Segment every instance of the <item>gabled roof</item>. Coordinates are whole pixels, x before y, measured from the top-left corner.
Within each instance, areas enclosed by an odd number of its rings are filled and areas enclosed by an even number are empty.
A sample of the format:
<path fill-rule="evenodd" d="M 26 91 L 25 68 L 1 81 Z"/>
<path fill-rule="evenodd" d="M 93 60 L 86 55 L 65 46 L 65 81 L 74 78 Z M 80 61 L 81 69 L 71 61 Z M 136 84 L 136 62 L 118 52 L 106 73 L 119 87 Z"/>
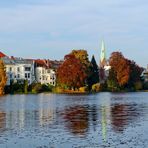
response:
<path fill-rule="evenodd" d="M 35 60 L 36 67 L 37 66 L 39 66 L 47 68 L 51 68 L 51 63 L 50 65 L 49 60 L 46 60 L 39 59 Z"/>
<path fill-rule="evenodd" d="M 4 54 L 4 53 L 0 52 L 0 58 L 7 56 Z"/>

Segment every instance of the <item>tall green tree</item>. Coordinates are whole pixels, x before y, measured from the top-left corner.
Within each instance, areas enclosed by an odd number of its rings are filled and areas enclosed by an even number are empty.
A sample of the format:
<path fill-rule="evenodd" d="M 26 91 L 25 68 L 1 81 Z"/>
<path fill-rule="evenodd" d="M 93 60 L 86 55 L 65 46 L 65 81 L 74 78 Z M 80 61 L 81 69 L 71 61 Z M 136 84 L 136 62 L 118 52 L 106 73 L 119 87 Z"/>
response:
<path fill-rule="evenodd" d="M 89 84 L 91 87 L 94 83 L 95 84 L 99 82 L 99 69 L 94 56 L 93 54 L 91 61 L 90 74 L 89 78 L 88 79 Z"/>
<path fill-rule="evenodd" d="M 3 95 L 4 93 L 4 88 L 6 84 L 7 80 L 7 78 L 4 64 L 2 60 L 0 60 L 0 95 Z"/>
<path fill-rule="evenodd" d="M 141 75 L 144 69 L 143 68 L 138 66 L 134 61 L 129 60 L 130 70 L 130 75 L 128 83 L 128 87 L 132 87 L 136 89 L 136 86 L 135 85 L 140 83 L 141 81 Z M 142 87 L 141 88 L 142 90 Z"/>

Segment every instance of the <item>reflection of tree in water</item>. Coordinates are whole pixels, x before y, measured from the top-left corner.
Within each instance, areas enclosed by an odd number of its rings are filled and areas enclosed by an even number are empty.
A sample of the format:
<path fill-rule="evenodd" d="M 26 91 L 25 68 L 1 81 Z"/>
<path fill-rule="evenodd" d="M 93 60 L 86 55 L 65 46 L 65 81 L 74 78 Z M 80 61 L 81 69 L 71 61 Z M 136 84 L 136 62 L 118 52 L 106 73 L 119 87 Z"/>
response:
<path fill-rule="evenodd" d="M 115 104 L 111 109 L 111 123 L 113 127 L 113 129 L 117 132 L 123 132 L 127 125 L 133 122 L 138 119 L 139 116 L 141 111 L 140 110 L 141 106 L 140 108 L 137 108 L 135 104 L 129 104 L 131 105 L 123 104 Z"/>
<path fill-rule="evenodd" d="M 2 112 L 0 112 L 0 129 L 4 129 L 6 125 L 6 113 Z"/>
<path fill-rule="evenodd" d="M 73 106 L 75 107 L 71 107 L 64 110 L 63 117 L 66 123 L 66 127 L 74 134 L 77 135 L 84 136 L 88 130 L 88 108 L 83 106 Z"/>

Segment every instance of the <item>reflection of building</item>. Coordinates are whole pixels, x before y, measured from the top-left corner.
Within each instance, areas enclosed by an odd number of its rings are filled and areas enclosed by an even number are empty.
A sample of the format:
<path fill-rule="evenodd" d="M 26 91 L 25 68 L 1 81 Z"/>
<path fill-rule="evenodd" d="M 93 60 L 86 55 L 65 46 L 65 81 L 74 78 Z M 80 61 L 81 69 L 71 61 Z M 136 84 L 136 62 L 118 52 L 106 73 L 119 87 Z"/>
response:
<path fill-rule="evenodd" d="M 42 126 L 46 125 L 53 124 L 56 118 L 56 113 L 55 108 L 54 110 L 52 105 L 54 104 L 52 104 L 53 102 L 49 100 L 47 101 L 50 101 L 50 107 L 45 108 L 44 99 L 42 99 L 42 96 L 39 100 L 39 114 L 38 112 L 39 120 L 39 124 Z"/>
<path fill-rule="evenodd" d="M 21 95 L 21 99 L 18 99 L 14 98 L 12 106 L 13 110 L 11 111 L 8 109 L 6 112 L 5 118 L 1 118 L 1 115 L 4 115 L 0 113 L 0 127 L 2 122 L 6 124 L 6 128 L 11 129 L 18 128 L 16 129 L 21 129 L 34 127 L 38 128 L 38 127 L 46 125 L 53 124 L 53 123 L 55 119 L 55 110 L 51 107 L 53 106 L 47 108 L 45 103 L 40 94 L 39 96 L 40 98 L 38 99 L 37 97 L 36 101 L 38 102 L 33 102 L 38 105 L 39 105 L 39 108 L 34 108 L 34 106 L 30 108 L 30 102 L 28 106 L 28 103 L 27 98 L 22 96 Z M 13 105 L 13 104 L 19 107 L 17 108 L 19 109 L 15 109 Z M 14 102 L 15 101 L 17 102 Z"/>
<path fill-rule="evenodd" d="M 104 83 L 107 78 L 108 77 L 110 68 L 111 68 L 108 64 L 108 62 L 106 56 L 106 50 L 104 42 L 102 40 L 101 52 L 100 56 L 100 60 L 99 73 L 100 83 Z"/>

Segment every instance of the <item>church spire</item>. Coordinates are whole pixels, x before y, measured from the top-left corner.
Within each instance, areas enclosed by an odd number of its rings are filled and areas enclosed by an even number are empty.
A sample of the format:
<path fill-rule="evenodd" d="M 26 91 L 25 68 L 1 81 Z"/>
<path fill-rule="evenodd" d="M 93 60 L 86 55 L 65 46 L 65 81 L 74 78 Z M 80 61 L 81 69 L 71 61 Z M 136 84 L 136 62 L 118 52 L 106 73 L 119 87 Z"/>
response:
<path fill-rule="evenodd" d="M 101 49 L 100 60 L 100 67 L 104 67 L 106 64 L 106 53 L 105 44 L 103 40 L 102 41 Z"/>

